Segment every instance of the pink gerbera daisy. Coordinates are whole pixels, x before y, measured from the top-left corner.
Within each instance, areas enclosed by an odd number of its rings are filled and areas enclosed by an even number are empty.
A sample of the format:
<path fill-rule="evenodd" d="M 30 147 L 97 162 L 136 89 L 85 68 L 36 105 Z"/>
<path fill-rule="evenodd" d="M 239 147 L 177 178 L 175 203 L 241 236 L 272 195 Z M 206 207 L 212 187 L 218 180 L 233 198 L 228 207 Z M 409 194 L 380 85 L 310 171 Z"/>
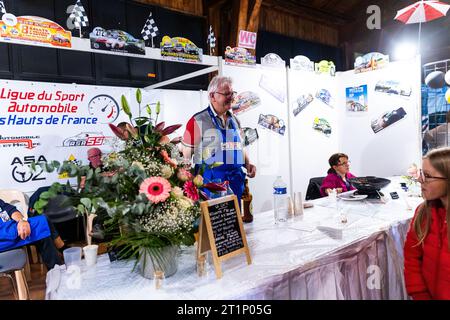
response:
<path fill-rule="evenodd" d="M 191 181 L 186 181 L 183 188 L 184 190 L 185 195 L 192 200 L 197 201 L 199 200 L 198 190 L 194 183 Z"/>
<path fill-rule="evenodd" d="M 139 192 L 146 194 L 147 198 L 153 203 L 157 203 L 165 201 L 170 195 L 171 187 L 170 182 L 165 179 L 161 177 L 152 177 L 146 179 L 141 183 Z"/>

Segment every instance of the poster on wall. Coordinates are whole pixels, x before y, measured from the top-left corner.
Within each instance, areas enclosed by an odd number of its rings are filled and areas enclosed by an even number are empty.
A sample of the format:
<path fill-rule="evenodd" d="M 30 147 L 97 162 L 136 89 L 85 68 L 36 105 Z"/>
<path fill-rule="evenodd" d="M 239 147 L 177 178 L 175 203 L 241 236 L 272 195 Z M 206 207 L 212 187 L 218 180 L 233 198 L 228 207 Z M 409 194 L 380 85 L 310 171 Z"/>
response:
<path fill-rule="evenodd" d="M 133 36 L 124 31 L 120 30 L 106 30 L 100 27 L 95 27 L 90 34 L 90 41 L 92 49 L 117 52 L 138 54 L 145 55 L 145 44 L 144 40 L 134 38 Z"/>
<path fill-rule="evenodd" d="M 248 91 L 240 93 L 234 98 L 234 99 L 232 103 L 232 110 L 233 114 L 237 115 L 253 109 L 261 104 L 261 100 L 258 95 L 254 92 Z"/>
<path fill-rule="evenodd" d="M 380 69 L 386 67 L 389 63 L 389 56 L 377 52 L 373 52 L 367 54 L 363 56 L 357 57 L 354 63 L 354 72 L 357 73 L 365 72 Z"/>
<path fill-rule="evenodd" d="M 34 44 L 38 43 L 50 47 L 64 47 L 71 48 L 71 32 L 67 31 L 58 24 L 50 20 L 44 18 L 33 16 L 22 16 L 16 17 L 9 13 L 4 15 L 2 20 L 0 20 L 0 37 L 4 40 L 14 40 L 26 44 Z"/>
<path fill-rule="evenodd" d="M 336 70 L 335 63 L 332 61 L 323 60 L 318 63 L 315 63 L 315 72 L 321 74 L 326 74 L 331 76 L 335 76 Z"/>
<path fill-rule="evenodd" d="M 314 98 L 311 93 L 306 95 L 301 95 L 294 103 L 294 107 L 293 112 L 294 116 L 296 116 L 308 106 L 314 99 Z"/>
<path fill-rule="evenodd" d="M 274 53 L 269 53 L 262 57 L 261 60 L 261 65 L 271 67 L 280 68 L 284 68 L 285 66 L 285 61 L 278 55 Z"/>
<path fill-rule="evenodd" d="M 225 56 L 225 64 L 239 66 L 248 66 L 252 67 L 256 66 L 256 57 L 252 55 L 246 49 L 237 47 L 233 48 L 229 46 L 226 47 Z"/>
<path fill-rule="evenodd" d="M 284 103 L 286 97 L 285 94 L 285 88 L 283 87 L 283 83 L 278 83 L 277 79 L 273 79 L 269 76 L 264 74 L 262 74 L 260 79 L 259 86 L 262 88 L 278 100 L 283 103 Z"/>
<path fill-rule="evenodd" d="M 262 127 L 270 130 L 283 136 L 285 133 L 286 127 L 283 120 L 279 119 L 277 116 L 270 114 L 266 115 L 262 114 L 260 114 L 258 122 L 258 125 L 262 126 Z"/>
<path fill-rule="evenodd" d="M 299 56 L 294 57 L 294 59 L 290 59 L 290 65 L 291 69 L 295 70 L 313 72 L 315 68 L 314 62 L 312 62 L 308 57 L 301 55 L 297 55 Z"/>
<path fill-rule="evenodd" d="M 346 88 L 346 110 L 352 112 L 368 112 L 368 100 L 367 85 L 360 85 L 362 86 L 352 87 Z"/>
<path fill-rule="evenodd" d="M 397 122 L 405 117 L 407 113 L 406 112 L 403 107 L 398 108 L 391 111 L 383 114 L 381 116 L 377 118 L 372 120 L 371 125 L 372 130 L 376 133 L 388 127 Z"/>
<path fill-rule="evenodd" d="M 203 50 L 197 47 L 193 42 L 186 38 L 180 37 L 175 37 L 171 38 L 167 35 L 162 38 L 160 45 L 161 51 L 161 55 L 164 59 L 177 61 L 196 62 L 202 62 Z"/>
<path fill-rule="evenodd" d="M 378 81 L 375 87 L 375 91 L 377 92 L 384 93 L 390 95 L 396 95 L 405 97 L 409 98 L 411 96 L 412 90 L 411 86 L 403 84 L 399 81 L 389 80 L 383 81 L 385 80 L 382 80 Z"/>
<path fill-rule="evenodd" d="M 331 136 L 332 130 L 330 123 L 324 118 L 315 117 L 312 128 L 316 131 L 321 133 L 327 137 Z"/>
<path fill-rule="evenodd" d="M 332 105 L 332 97 L 330 92 L 326 89 L 321 89 L 316 92 L 316 98 L 323 102 L 325 104 L 330 107 L 334 107 Z"/>

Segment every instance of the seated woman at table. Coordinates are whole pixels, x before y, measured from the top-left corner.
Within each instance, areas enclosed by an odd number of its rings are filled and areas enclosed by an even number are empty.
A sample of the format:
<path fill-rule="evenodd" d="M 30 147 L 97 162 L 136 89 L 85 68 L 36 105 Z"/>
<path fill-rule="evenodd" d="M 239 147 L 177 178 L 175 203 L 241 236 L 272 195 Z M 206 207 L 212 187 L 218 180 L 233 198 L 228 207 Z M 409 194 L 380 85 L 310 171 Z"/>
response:
<path fill-rule="evenodd" d="M 41 255 L 43 261 L 49 270 L 53 268 L 56 264 L 62 265 L 63 263 L 54 241 L 59 242 L 61 247 L 65 245 L 61 238 L 57 235 L 56 231 L 45 215 L 34 216 L 27 219 L 19 212 L 15 206 L 5 202 L 0 198 L 0 252 L 11 250 L 20 247 L 25 246 L 32 243 L 36 245 Z"/>
<path fill-rule="evenodd" d="M 342 153 L 336 153 L 329 158 L 329 162 L 330 168 L 327 173 L 328 174 L 323 181 L 320 190 L 321 196 L 327 196 L 332 189 L 336 189 L 337 193 L 349 191 L 356 189 L 349 183 L 348 179 L 356 177 L 349 172 L 350 163 L 346 154 Z"/>
<path fill-rule="evenodd" d="M 434 149 L 424 157 L 420 173 L 419 182 L 421 183 L 422 195 L 425 200 L 416 210 L 407 235 L 404 247 L 404 271 L 406 288 L 409 295 L 415 300 L 430 299 L 443 299 L 450 300 L 450 213 L 449 209 L 450 171 L 450 148 Z"/>

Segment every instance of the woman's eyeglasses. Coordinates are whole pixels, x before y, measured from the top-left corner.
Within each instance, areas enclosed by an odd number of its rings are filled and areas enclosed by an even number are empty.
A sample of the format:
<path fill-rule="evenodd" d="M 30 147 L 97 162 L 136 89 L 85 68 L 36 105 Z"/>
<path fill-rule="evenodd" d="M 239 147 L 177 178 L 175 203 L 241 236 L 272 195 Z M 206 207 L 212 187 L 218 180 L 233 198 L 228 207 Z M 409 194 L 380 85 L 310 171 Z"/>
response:
<path fill-rule="evenodd" d="M 218 92 L 214 92 L 224 96 L 228 98 L 235 96 L 237 93 L 236 91 L 231 91 L 233 92 L 226 93 Z"/>
<path fill-rule="evenodd" d="M 431 182 L 433 179 L 442 180 L 447 180 L 447 178 L 443 177 L 438 177 L 429 175 L 424 173 L 422 169 L 419 169 L 419 181 L 423 183 Z"/>
<path fill-rule="evenodd" d="M 346 161 L 348 162 L 338 163 L 337 166 L 347 166 L 351 164 L 351 162 L 350 161 Z"/>

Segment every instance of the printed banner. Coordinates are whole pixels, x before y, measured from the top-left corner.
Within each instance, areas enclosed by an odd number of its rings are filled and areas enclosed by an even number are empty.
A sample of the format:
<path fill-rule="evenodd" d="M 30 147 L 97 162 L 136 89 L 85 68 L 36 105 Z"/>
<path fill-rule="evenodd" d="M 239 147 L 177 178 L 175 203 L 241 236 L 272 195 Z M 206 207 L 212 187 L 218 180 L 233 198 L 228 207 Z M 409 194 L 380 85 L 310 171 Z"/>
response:
<path fill-rule="evenodd" d="M 233 48 L 229 46 L 226 47 L 225 56 L 225 64 L 231 65 L 242 66 L 252 66 L 252 67 L 256 66 L 256 57 L 252 55 L 246 49 L 237 47 Z"/>
<path fill-rule="evenodd" d="M 34 172 L 30 171 L 30 163 L 35 162 L 56 160 L 61 162 L 65 160 L 87 164 L 87 149 L 98 146 L 104 153 L 116 150 L 120 144 L 118 140 L 112 133 L 108 124 L 113 123 L 117 124 L 122 121 L 128 121 L 128 117 L 122 112 L 120 106 L 121 96 L 125 95 L 135 116 L 139 107 L 135 101 L 135 89 L 125 88 L 31 82 L 20 81 L 0 80 L 0 149 L 2 153 L 0 160 L 0 169 L 1 173 L 0 188 L 15 188 L 25 192 L 33 191 L 42 186 L 47 186 L 57 181 L 63 183 L 67 182 L 67 177 L 40 171 Z M 150 94 L 143 92 L 142 105 L 151 104 Z"/>
<path fill-rule="evenodd" d="M 145 44 L 144 40 L 135 38 L 131 35 L 124 31 L 120 30 L 106 30 L 100 27 L 95 27 L 90 35 L 91 48 L 99 50 L 111 51 L 136 54 L 145 55 Z"/>
<path fill-rule="evenodd" d="M 23 16 L 17 17 L 8 13 L 6 19 L 0 20 L 0 36 L 5 40 L 17 40 L 24 43 L 37 43 L 44 44 L 50 47 L 66 47 L 71 48 L 71 32 L 66 30 L 56 23 L 50 20 L 44 18 L 32 16 Z"/>
<path fill-rule="evenodd" d="M 162 39 L 160 46 L 161 50 L 161 56 L 166 59 L 171 60 L 185 61 L 192 62 L 202 62 L 203 49 L 197 47 L 193 42 L 186 38 L 178 37 L 171 38 L 165 35 Z"/>

